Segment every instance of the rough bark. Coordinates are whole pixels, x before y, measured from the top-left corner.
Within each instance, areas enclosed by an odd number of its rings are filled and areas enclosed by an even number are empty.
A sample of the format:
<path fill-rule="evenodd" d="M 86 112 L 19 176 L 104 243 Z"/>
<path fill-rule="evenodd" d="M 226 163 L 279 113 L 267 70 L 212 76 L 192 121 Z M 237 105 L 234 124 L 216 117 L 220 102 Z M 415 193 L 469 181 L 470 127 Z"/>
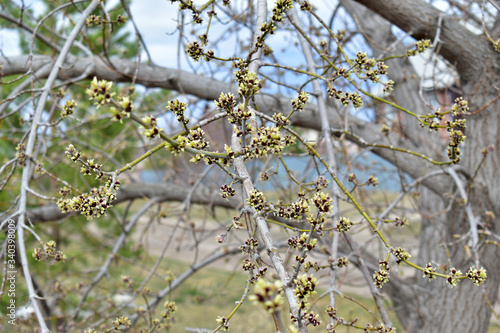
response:
<path fill-rule="evenodd" d="M 492 303 L 496 300 L 499 284 L 500 265 L 498 247 L 480 242 L 478 250 L 479 266 L 484 266 L 488 272 L 488 279 L 484 291 L 470 283 L 461 283 L 457 288 L 450 288 L 444 280 L 428 282 L 418 271 L 415 283 L 398 290 L 393 287 L 389 292 L 400 320 L 408 332 L 486 332 L 491 314 L 486 298 Z M 442 15 L 440 54 L 456 67 L 459 74 L 464 98 L 469 101 L 472 113 L 496 99 L 498 93 L 499 71 L 498 55 L 485 37 L 474 35 L 458 22 L 422 1 L 361 1 L 356 1 L 373 10 L 417 39 L 432 38 L 436 35 L 440 15 Z M 459 269 L 465 274 L 469 267 L 476 265 L 474 255 L 470 255 L 471 244 L 469 236 L 458 240 L 456 236 L 469 233 L 470 223 L 462 205 L 452 204 L 450 209 L 446 209 L 448 201 L 443 194 L 456 192 L 456 184 L 448 178 L 448 187 L 439 195 L 426 190 L 422 192 L 421 206 L 423 213 L 419 252 L 419 265 L 429 263 L 449 264 Z M 461 164 L 468 175 L 473 175 L 482 158 L 481 150 L 492 143 L 499 148 L 499 116 L 498 103 L 494 103 L 479 113 L 467 118 L 466 143 Z M 500 194 L 498 165 L 500 155 L 498 149 L 490 155 L 474 180 L 469 198 L 474 216 L 484 222 L 485 211 L 492 211 L 497 217 L 500 211 L 498 200 Z M 405 92 L 407 99 L 397 101 L 404 106 L 413 104 L 417 113 L 422 113 L 421 106 L 415 104 L 415 88 Z M 376 18 L 366 14 L 361 21 L 366 25 Z M 498 219 L 486 227 L 491 231 L 498 229 Z M 379 38 L 376 42 L 387 47 L 389 40 L 384 41 Z M 382 34 L 372 34 L 369 38 L 376 38 Z M 364 15 L 358 7 L 357 14 Z"/>

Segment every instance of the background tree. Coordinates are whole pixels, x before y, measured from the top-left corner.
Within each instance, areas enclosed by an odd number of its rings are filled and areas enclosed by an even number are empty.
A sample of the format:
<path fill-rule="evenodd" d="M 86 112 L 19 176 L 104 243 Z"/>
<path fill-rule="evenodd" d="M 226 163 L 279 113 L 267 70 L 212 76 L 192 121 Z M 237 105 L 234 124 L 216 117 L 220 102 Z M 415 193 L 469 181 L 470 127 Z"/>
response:
<path fill-rule="evenodd" d="M 393 326 L 381 294 L 388 295 L 403 329 L 409 332 L 487 332 L 499 285 L 497 218 L 499 214 L 498 151 L 499 9 L 497 1 L 340 1 L 330 8 L 321 3 L 281 1 L 275 2 L 171 1 L 179 11 L 177 33 L 168 38 L 178 38 L 178 68 L 155 66 L 126 0 L 112 6 L 96 0 L 66 3 L 44 2 L 32 9 L 8 0 L 1 4 L 0 20 L 2 27 L 16 30 L 21 38 L 20 55 L 0 58 L 3 73 L 0 110 L 3 160 L 1 175 L 2 229 L 16 223 L 16 258 L 9 258 L 9 236 L 5 237 L 2 255 L 22 269 L 26 290 L 18 302 L 30 302 L 41 331 L 69 331 L 87 329 L 158 329 L 171 326 L 175 306 L 167 296 L 197 270 L 220 258 L 243 253 L 248 280 L 236 309 L 247 300 L 264 304 L 277 331 L 339 330 L 343 326 L 390 332 Z M 178 229 L 192 230 L 196 248 L 207 233 L 188 221 L 198 219 L 192 204 L 231 208 L 230 217 L 214 217 L 221 222 L 216 234 L 222 246 L 161 288 L 149 290 L 154 274 L 163 276 L 158 267 Z M 116 260 L 122 272 L 146 254 L 134 248 L 133 235 L 140 219 L 150 215 L 150 227 L 166 216 L 178 216 L 173 232 L 165 237 L 162 254 L 138 282 L 124 272 L 121 286 L 102 287 Z M 343 319 L 337 300 L 348 260 L 361 271 L 380 315 L 370 324 Z M 392 164 L 401 194 L 373 202 L 372 185 L 384 189 L 386 172 L 375 167 L 365 172 L 356 171 L 357 165 L 367 170 L 371 163 L 357 163 L 360 157 L 374 161 L 373 153 Z M 169 170 L 162 184 L 144 184 L 130 170 L 142 165 Z M 408 221 L 420 227 L 418 246 L 409 250 L 399 228 Z M 125 291 L 132 296 L 127 302 L 148 305 L 135 312 L 107 300 Z M 329 299 L 329 308 L 314 308 L 313 293 L 321 285 Z M 64 256 L 64 250 L 74 248 L 78 241 L 94 259 Z M 427 72 L 410 63 L 410 58 L 427 50 Z M 216 329 L 227 329 L 233 313 L 221 315 Z M 2 304 L 8 304 L 5 288 L 10 262 L 4 269 Z M 82 266 L 100 264 L 92 276 L 82 273 Z M 455 82 L 440 83 L 451 75 L 455 72 Z M 317 139 L 303 138 L 314 129 Z M 182 202 L 178 210 L 165 202 Z M 99 233 L 89 233 L 89 225 L 96 225 Z M 293 157 L 307 162 L 293 165 Z M 33 325 L 18 319 L 17 325 Z M 76 279 L 62 272 L 75 272 Z"/>

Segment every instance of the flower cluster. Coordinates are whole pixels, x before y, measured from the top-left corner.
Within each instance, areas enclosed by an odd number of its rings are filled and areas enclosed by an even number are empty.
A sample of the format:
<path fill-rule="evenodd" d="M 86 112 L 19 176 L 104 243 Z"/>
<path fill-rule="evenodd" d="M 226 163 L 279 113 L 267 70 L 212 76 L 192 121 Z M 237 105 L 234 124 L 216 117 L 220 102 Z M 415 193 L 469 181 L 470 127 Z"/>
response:
<path fill-rule="evenodd" d="M 33 253 L 32 255 L 35 260 L 40 261 L 44 259 L 52 258 L 57 262 L 64 262 L 66 259 L 66 255 L 64 255 L 62 251 L 56 250 L 56 242 L 52 240 L 44 244 L 44 249 L 39 248 L 35 248 Z"/>
<path fill-rule="evenodd" d="M 292 102 L 292 106 L 294 111 L 303 111 L 307 102 L 309 99 L 309 94 L 303 91 L 301 91 L 297 97 L 298 98 L 293 99 Z"/>
<path fill-rule="evenodd" d="M 288 239 L 288 245 L 293 248 L 295 249 L 299 248 L 305 248 L 306 251 L 310 251 L 315 248 L 317 243 L 317 239 L 312 239 L 308 242 L 308 234 L 304 232 L 300 236 L 295 236 L 291 238 Z"/>
<path fill-rule="evenodd" d="M 404 218 L 402 218 L 396 217 L 393 222 L 394 226 L 399 227 L 403 227 L 407 225 L 408 225 L 408 219 Z"/>
<path fill-rule="evenodd" d="M 312 199 L 312 203 L 317 207 L 320 212 L 326 213 L 330 211 L 331 210 L 332 200 L 328 195 L 323 192 L 317 192 Z"/>
<path fill-rule="evenodd" d="M 347 92 L 343 93 L 341 89 L 337 90 L 337 89 L 333 87 L 327 89 L 327 92 L 330 98 L 334 98 L 340 100 L 340 101 L 344 106 L 348 106 L 351 102 L 355 108 L 360 108 L 363 106 L 363 102 L 360 95 L 356 92 L 351 93 Z"/>
<path fill-rule="evenodd" d="M 276 125 L 277 126 L 282 127 L 280 126 L 285 126 L 290 124 L 290 120 L 284 115 L 281 113 L 274 113 L 272 117 Z"/>
<path fill-rule="evenodd" d="M 258 79 L 256 73 L 247 71 L 241 78 L 241 79 L 237 81 L 239 82 L 239 86 L 238 93 L 242 96 L 248 98 L 253 96 L 259 93 L 261 88 L 262 88 L 261 80 Z"/>
<path fill-rule="evenodd" d="M 266 200 L 263 193 L 257 190 L 253 190 L 250 194 L 249 198 L 247 200 L 248 204 L 253 207 L 258 211 L 262 211 L 266 206 L 267 205 Z"/>
<path fill-rule="evenodd" d="M 201 150 L 207 148 L 209 145 L 208 141 L 205 140 L 204 136 L 205 132 L 200 128 L 196 128 L 198 129 L 191 129 L 189 132 L 188 138 L 189 142 L 188 141 L 187 146 L 192 148 Z"/>
<path fill-rule="evenodd" d="M 62 108 L 61 117 L 61 118 L 65 118 L 70 115 L 74 113 L 74 109 L 76 108 L 77 104 L 73 99 L 66 101 Z"/>
<path fill-rule="evenodd" d="M 115 94 L 110 91 L 113 85 L 113 82 L 109 82 L 105 80 L 98 81 L 95 76 L 91 83 L 91 87 L 86 90 L 86 94 L 90 96 L 89 100 L 95 100 L 95 105 L 97 105 L 97 108 L 108 103 L 110 103 L 111 99 Z"/>
<path fill-rule="evenodd" d="M 486 279 L 487 277 L 486 270 L 482 267 L 478 269 L 474 268 L 471 267 L 467 273 L 466 276 L 468 279 L 472 280 L 475 285 L 479 285 L 483 283 Z"/>
<path fill-rule="evenodd" d="M 198 62 L 200 60 L 204 53 L 204 51 L 201 45 L 197 41 L 193 41 L 193 42 L 187 44 L 186 53 L 196 62 Z"/>
<path fill-rule="evenodd" d="M 308 297 L 316 293 L 315 289 L 317 285 L 317 279 L 311 275 L 308 277 L 306 273 L 297 277 L 294 281 L 296 286 L 294 292 L 298 300 L 299 304 L 299 309 L 305 309 L 309 305 L 307 302 Z"/>
<path fill-rule="evenodd" d="M 349 232 L 353 224 L 350 220 L 350 219 L 345 217 L 341 217 L 337 222 L 336 226 L 336 230 L 339 232 Z"/>
<path fill-rule="evenodd" d="M 447 280 L 448 283 L 453 287 L 457 286 L 457 283 L 460 278 L 461 278 L 462 274 L 462 272 L 453 267 L 451 267 L 449 272 Z"/>
<path fill-rule="evenodd" d="M 458 146 L 465 141 L 466 136 L 465 136 L 461 130 L 455 130 L 451 129 L 449 130 L 450 140 L 447 150 L 447 155 L 450 160 L 455 164 L 458 164 L 460 161 L 461 150 Z"/>
<path fill-rule="evenodd" d="M 102 170 L 102 164 L 94 163 L 94 159 L 90 159 L 83 163 L 82 164 L 80 171 L 82 173 L 85 175 L 91 175 L 92 173 L 96 175 L 96 179 L 101 179 L 104 175 L 103 171 Z"/>
<path fill-rule="evenodd" d="M 373 276 L 374 281 L 374 285 L 380 288 L 386 283 L 389 281 L 389 266 L 387 261 L 381 261 L 383 260 L 379 261 L 379 270 L 374 273 Z"/>
<path fill-rule="evenodd" d="M 268 156 L 268 154 L 276 155 L 280 155 L 284 148 L 294 143 L 293 137 L 286 135 L 282 138 L 278 127 L 262 127 L 257 129 L 257 135 L 253 137 L 249 145 L 242 148 L 242 152 L 243 156 L 248 159 L 256 158 L 262 156 Z"/>
<path fill-rule="evenodd" d="M 175 317 L 174 319 L 173 314 L 177 311 L 177 307 L 175 303 L 176 302 L 165 301 L 164 306 L 165 310 L 161 313 L 163 323 L 161 327 L 167 329 L 167 331 L 172 325 L 175 321 Z M 156 327 L 160 328 L 160 325 Z"/>
<path fill-rule="evenodd" d="M 145 130 L 141 133 L 149 139 L 155 138 L 157 136 L 163 131 L 163 129 L 157 127 L 157 119 L 152 116 L 142 117 L 143 124 L 144 123 L 146 127 L 147 128 L 141 127 Z"/>
<path fill-rule="evenodd" d="M 328 187 L 328 184 L 329 182 L 325 177 L 321 175 L 322 176 L 317 177 L 314 181 L 315 190 L 318 191 L 319 191 Z"/>
<path fill-rule="evenodd" d="M 348 258 L 346 257 L 338 257 L 336 262 L 335 265 L 339 267 L 339 268 L 348 266 L 349 262 Z"/>
<path fill-rule="evenodd" d="M 184 136 L 180 135 L 176 139 L 174 144 L 170 144 L 169 142 L 165 142 L 165 149 L 171 152 L 175 155 L 177 155 L 185 151 L 185 147 L 189 144 L 189 140 Z M 196 155 L 189 161 L 193 162 L 197 162 L 203 158 L 203 154 L 200 153 Z"/>
<path fill-rule="evenodd" d="M 396 248 L 391 248 L 391 251 L 394 255 L 397 258 L 396 263 L 399 264 L 403 261 L 408 260 L 411 256 L 404 248 L 398 247 Z"/>
<path fill-rule="evenodd" d="M 66 156 L 72 160 L 74 162 L 78 161 L 81 156 L 81 153 L 71 144 L 66 148 L 65 152 Z"/>
<path fill-rule="evenodd" d="M 293 8 L 293 1 L 291 0 L 277 0 L 276 3 L 275 7 L 273 9 L 272 21 L 277 22 L 281 22 L 283 18 L 283 14 L 284 14 L 286 10 Z"/>
<path fill-rule="evenodd" d="M 122 328 L 126 328 L 130 327 L 131 323 L 129 318 L 125 316 L 123 316 L 118 318 L 117 318 L 112 322 L 113 326 L 116 331 L 120 331 L 124 329 Z"/>
<path fill-rule="evenodd" d="M 467 114 L 469 110 L 468 102 L 461 97 L 459 97 L 455 99 L 455 103 L 452 106 L 450 111 L 451 111 L 453 116 L 458 116 L 461 114 Z"/>
<path fill-rule="evenodd" d="M 415 44 L 415 49 L 413 50 L 408 50 L 407 52 L 407 56 L 415 56 L 417 53 L 421 53 L 430 48 L 433 46 L 431 40 L 427 39 L 425 39 L 423 40 L 417 41 Z"/>
<path fill-rule="evenodd" d="M 26 164 L 26 159 L 27 157 L 25 152 L 26 150 L 26 148 L 24 144 L 21 143 L 17 145 L 16 150 L 17 151 L 16 154 L 17 162 L 20 164 L 18 165 L 25 166 Z"/>
<path fill-rule="evenodd" d="M 426 267 L 423 272 L 424 272 L 424 276 L 422 277 L 428 277 L 430 281 L 436 278 L 436 270 L 432 267 L 431 263 L 428 263 L 426 266 Z"/>
<path fill-rule="evenodd" d="M 215 104 L 216 108 L 221 109 L 229 113 L 232 112 L 233 109 L 236 105 L 236 101 L 233 94 L 229 93 L 227 94 L 221 93 L 219 99 L 215 100 Z"/>
<path fill-rule="evenodd" d="M 169 101 L 167 107 L 166 105 L 166 109 L 172 112 L 176 115 L 177 121 L 182 124 L 186 125 L 189 123 L 189 119 L 185 118 L 184 113 L 186 111 L 187 107 L 187 103 L 182 102 L 177 99 L 173 101 Z"/>
<path fill-rule="evenodd" d="M 225 331 L 227 331 L 229 328 L 229 321 L 226 317 L 222 316 L 218 316 L 218 318 L 216 320 L 220 327 L 220 330 Z"/>
<path fill-rule="evenodd" d="M 310 212 L 310 207 L 307 199 L 300 198 L 295 202 L 291 203 L 287 208 L 280 202 L 277 212 L 277 216 L 282 217 L 289 219 L 299 219 L 303 217 L 303 214 L 306 214 Z"/>
<path fill-rule="evenodd" d="M 222 198 L 228 199 L 226 198 L 230 197 L 235 196 L 236 192 L 231 186 L 225 184 L 223 185 L 222 185 L 220 189 L 222 193 L 221 194 Z"/>
<path fill-rule="evenodd" d="M 378 184 L 378 178 L 372 175 L 370 175 L 365 184 L 368 186 L 372 185 L 372 186 L 376 187 Z"/>
<path fill-rule="evenodd" d="M 258 247 L 258 240 L 253 238 L 250 238 L 244 241 L 246 242 L 242 245 L 241 244 L 240 248 L 244 254 L 245 253 L 249 254 L 254 252 Z"/>
<path fill-rule="evenodd" d="M 111 189 L 109 180 L 106 185 L 91 189 L 90 193 L 84 193 L 70 199 L 59 199 L 57 203 L 60 210 L 64 213 L 71 211 L 76 211 L 85 216 L 89 220 L 100 217 L 105 214 L 106 210 L 112 206 L 110 203 L 116 199 L 116 190 L 119 185 L 119 181 L 115 181 L 114 185 Z"/>
<path fill-rule="evenodd" d="M 266 281 L 263 277 L 260 277 L 255 285 L 254 294 L 249 296 L 249 300 L 253 303 L 262 305 L 269 313 L 273 313 L 279 311 L 284 303 L 284 299 L 282 295 L 282 285 L 281 281 L 276 281 L 273 283 Z"/>
<path fill-rule="evenodd" d="M 114 107 L 111 107 L 110 111 L 113 116 L 112 119 L 114 121 L 118 121 L 122 122 L 123 117 L 127 117 L 129 118 L 134 108 L 134 106 L 129 96 L 120 96 L 118 103 L 122 109 L 118 110 Z"/>
<path fill-rule="evenodd" d="M 101 16 L 91 15 L 88 18 L 87 16 L 86 23 L 87 27 L 91 27 L 95 25 L 100 25 L 102 24 L 102 20 Z"/>

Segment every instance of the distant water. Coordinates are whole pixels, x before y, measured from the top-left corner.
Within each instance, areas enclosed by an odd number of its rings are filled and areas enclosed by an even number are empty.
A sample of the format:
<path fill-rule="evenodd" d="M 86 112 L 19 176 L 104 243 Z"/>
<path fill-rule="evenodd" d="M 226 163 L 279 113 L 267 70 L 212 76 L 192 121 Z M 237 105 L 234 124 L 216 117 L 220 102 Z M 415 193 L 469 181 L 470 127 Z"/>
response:
<path fill-rule="evenodd" d="M 374 154 L 369 152 L 356 158 L 352 163 L 353 168 L 359 183 L 364 183 L 371 174 L 377 177 L 379 185 L 375 187 L 370 186 L 366 189 L 372 189 L 393 192 L 399 192 L 401 189 L 401 178 L 395 166 Z M 310 156 L 285 156 L 284 160 L 297 181 L 306 183 L 311 182 L 318 176 L 318 172 L 331 182 L 333 182 L 329 174 L 325 172 L 326 168 L 322 165 L 318 163 L 317 168 Z M 258 180 L 260 174 L 263 170 L 264 164 L 264 160 L 252 160 L 247 162 L 247 166 L 254 181 L 259 189 L 266 190 L 270 190 L 282 187 L 285 188 L 294 188 L 296 185 L 289 177 L 283 165 L 279 162 L 277 174 L 271 175 L 267 181 Z M 141 181 L 149 183 L 157 183 L 162 182 L 166 174 L 166 170 L 144 170 L 140 172 Z M 350 172 L 345 164 L 340 161 L 339 166 L 338 178 L 346 185 L 348 189 L 352 188 L 352 184 L 347 181 L 347 177 Z M 207 184 L 214 181 L 219 178 L 228 180 L 229 177 L 224 173 L 215 167 L 214 169 L 204 182 Z M 269 174 L 273 173 L 277 167 L 277 159 L 274 159 L 268 164 L 266 169 Z M 403 179 L 407 184 L 411 182 L 411 178 L 407 175 L 403 175 Z"/>

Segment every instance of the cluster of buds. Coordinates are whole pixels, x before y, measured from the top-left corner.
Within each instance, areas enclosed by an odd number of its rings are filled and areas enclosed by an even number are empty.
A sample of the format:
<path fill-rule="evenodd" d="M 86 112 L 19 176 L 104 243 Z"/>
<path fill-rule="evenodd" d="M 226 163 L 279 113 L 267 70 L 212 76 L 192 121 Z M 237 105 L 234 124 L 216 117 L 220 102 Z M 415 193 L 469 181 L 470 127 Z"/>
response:
<path fill-rule="evenodd" d="M 457 286 L 458 279 L 459 280 L 462 276 L 462 272 L 453 267 L 451 267 L 449 272 L 447 280 L 448 283 L 453 287 Z"/>
<path fill-rule="evenodd" d="M 82 164 L 80 171 L 82 173 L 85 175 L 89 175 L 94 174 L 96 175 L 96 179 L 101 179 L 104 175 L 104 174 L 102 170 L 102 164 L 94 163 L 94 159 L 90 159 L 83 163 Z"/>
<path fill-rule="evenodd" d="M 118 110 L 114 107 L 111 108 L 110 111 L 113 116 L 112 119 L 114 121 L 118 121 L 122 122 L 122 119 L 125 117 L 129 118 L 134 108 L 134 106 L 131 100 L 130 101 L 130 96 L 120 96 L 118 103 L 122 109 Z"/>
<path fill-rule="evenodd" d="M 399 227 L 403 227 L 407 225 L 408 225 L 408 219 L 404 218 L 402 218 L 396 217 L 393 222 L 394 226 Z"/>
<path fill-rule="evenodd" d="M 397 264 L 401 264 L 402 261 L 408 260 L 411 256 L 404 248 L 398 247 L 396 248 L 391 248 L 391 251 L 396 258 L 397 258 L 396 262 Z"/>
<path fill-rule="evenodd" d="M 337 222 L 336 226 L 336 230 L 339 232 L 349 232 L 353 224 L 350 220 L 350 219 L 345 217 L 341 217 Z"/>
<path fill-rule="evenodd" d="M 26 150 L 26 148 L 24 144 L 21 143 L 17 145 L 16 150 L 17 151 L 16 154 L 17 162 L 20 164 L 18 165 L 25 166 L 26 164 L 26 159 L 27 157 L 25 152 Z"/>
<path fill-rule="evenodd" d="M 259 93 L 261 88 L 262 88 L 261 80 L 259 80 L 256 73 L 247 71 L 241 78 L 238 82 L 239 84 L 238 88 L 238 93 L 243 97 L 249 98 Z"/>
<path fill-rule="evenodd" d="M 131 322 L 129 318 L 125 316 L 121 316 L 123 317 L 115 318 L 112 323 L 115 331 L 121 331 L 125 329 L 126 328 L 130 327 L 131 323 Z"/>
<path fill-rule="evenodd" d="M 221 331 L 227 331 L 229 328 L 229 319 L 228 321 L 227 317 L 222 316 L 218 316 L 218 318 L 216 320 L 219 325 Z"/>
<path fill-rule="evenodd" d="M 256 267 L 254 263 L 248 259 L 245 259 L 245 260 L 242 267 L 244 271 L 253 271 Z"/>
<path fill-rule="evenodd" d="M 186 52 L 190 58 L 191 57 L 195 62 L 197 62 L 201 59 L 204 54 L 204 51 L 201 45 L 197 41 L 193 41 L 193 42 L 187 44 L 186 51 Z"/>
<path fill-rule="evenodd" d="M 374 281 L 374 285 L 380 288 L 386 283 L 389 281 L 389 266 L 387 261 L 381 261 L 383 260 L 379 261 L 379 270 L 374 273 L 373 276 Z"/>
<path fill-rule="evenodd" d="M 426 266 L 426 267 L 423 272 L 424 272 L 423 278 L 424 277 L 426 277 L 430 279 L 428 280 L 432 280 L 436 278 L 436 270 L 432 267 L 431 263 L 428 263 Z"/>
<path fill-rule="evenodd" d="M 127 289 L 129 289 L 133 288 L 135 282 L 133 278 L 132 278 L 128 275 L 123 275 L 122 277 L 121 275 L 121 280 L 123 284 L 124 284 Z"/>
<path fill-rule="evenodd" d="M 293 99 L 291 103 L 294 111 L 298 111 L 300 112 L 304 110 L 306 104 L 309 99 L 309 94 L 303 91 L 301 91 L 297 97 L 298 98 Z"/>
<path fill-rule="evenodd" d="M 63 106 L 62 107 L 61 118 L 65 118 L 70 115 L 74 113 L 75 107 L 76 109 L 77 104 L 72 98 L 71 100 L 67 100 Z"/>
<path fill-rule="evenodd" d="M 152 116 L 148 116 L 142 118 L 143 123 L 145 124 L 145 129 L 144 127 L 140 127 L 144 129 L 144 131 L 140 134 L 142 134 L 149 139 L 155 138 L 157 136 L 163 131 L 163 129 L 157 127 L 157 119 Z"/>
<path fill-rule="evenodd" d="M 364 70 L 368 70 L 375 66 L 377 64 L 376 63 L 375 59 L 367 57 L 367 53 L 366 52 L 362 53 L 363 52 L 358 51 L 356 55 L 356 59 L 354 61 L 355 65 L 354 66 L 355 69 L 360 72 Z"/>
<path fill-rule="evenodd" d="M 347 267 L 349 263 L 349 261 L 347 257 L 338 257 L 334 265 L 340 268 L 345 267 Z"/>
<path fill-rule="evenodd" d="M 467 273 L 466 276 L 468 279 L 472 280 L 475 285 L 479 285 L 483 283 L 486 279 L 487 277 L 486 270 L 482 267 L 478 269 L 474 268 L 471 267 Z"/>
<path fill-rule="evenodd" d="M 459 147 L 460 144 L 464 142 L 466 137 L 461 130 L 455 130 L 451 129 L 449 130 L 450 140 L 447 150 L 447 155 L 450 160 L 455 164 L 458 164 L 460 161 L 461 150 Z"/>
<path fill-rule="evenodd" d="M 347 106 L 352 103 L 352 105 L 356 108 L 360 108 L 363 106 L 363 102 L 361 96 L 356 92 L 351 93 L 347 92 L 343 93 L 341 89 L 337 90 L 337 89 L 332 87 L 332 88 L 328 87 L 327 92 L 330 98 L 334 98 L 339 100 L 344 106 Z"/>
<path fill-rule="evenodd" d="M 314 262 L 308 261 L 302 266 L 302 270 L 303 272 L 307 272 L 311 269 L 312 269 L 317 272 L 318 271 L 320 270 L 320 266 L 319 266 L 318 262 Z"/>
<path fill-rule="evenodd" d="M 222 185 L 220 189 L 221 191 L 221 196 L 226 199 L 235 195 L 236 193 L 235 189 L 228 185 L 224 184 L 225 185 Z"/>
<path fill-rule="evenodd" d="M 111 87 L 112 89 L 113 82 L 109 82 L 105 80 L 98 81 L 95 76 L 91 83 L 91 87 L 86 90 L 86 94 L 90 96 L 89 100 L 95 100 L 95 104 L 96 104 L 98 109 L 101 106 L 111 102 L 111 98 L 116 94 L 111 92 Z"/>
<path fill-rule="evenodd" d="M 378 182 L 378 178 L 372 175 L 370 175 L 365 184 L 365 185 L 370 186 L 370 185 L 375 187 L 379 184 Z"/>
<path fill-rule="evenodd" d="M 317 285 L 317 279 L 311 275 L 307 277 L 307 273 L 299 276 L 294 280 L 295 286 L 294 292 L 298 300 L 299 309 L 305 309 L 309 305 L 307 302 L 308 297 L 316 293 L 315 289 Z"/>
<path fill-rule="evenodd" d="M 306 0 L 302 2 L 300 8 L 303 11 L 311 11 L 313 10 L 313 6 Z"/>
<path fill-rule="evenodd" d="M 187 107 L 187 103 L 182 102 L 177 99 L 173 101 L 169 101 L 167 107 L 166 105 L 166 109 L 174 113 L 178 122 L 186 126 L 189 122 L 189 118 L 188 120 L 184 115 L 185 110 L 186 111 Z"/>
<path fill-rule="evenodd" d="M 188 138 L 189 142 L 188 142 L 187 146 L 192 148 L 201 150 L 207 148 L 209 145 L 208 141 L 205 140 L 204 136 L 205 132 L 200 128 L 196 128 L 198 129 L 191 129 L 189 132 Z"/>
<path fill-rule="evenodd" d="M 315 190 L 318 191 L 319 191 L 328 187 L 329 182 L 325 177 L 321 175 L 322 176 L 317 177 L 314 181 Z"/>
<path fill-rule="evenodd" d="M 263 278 L 259 278 L 255 285 L 254 294 L 249 297 L 250 301 L 255 304 L 259 304 L 265 308 L 269 313 L 274 313 L 280 310 L 284 303 L 284 299 L 282 295 L 282 285 L 281 281 L 276 281 L 273 283 L 267 281 Z"/>
<path fill-rule="evenodd" d="M 317 192 L 312 199 L 312 203 L 317 207 L 320 212 L 326 213 L 330 212 L 332 203 L 332 198 L 323 192 Z"/>
<path fill-rule="evenodd" d="M 249 198 L 247 200 L 247 204 L 248 202 L 249 206 L 253 207 L 258 211 L 262 211 L 266 206 L 267 205 L 266 200 L 263 193 L 257 190 L 253 190 L 250 194 Z"/>
<path fill-rule="evenodd" d="M 294 202 L 287 207 L 280 203 L 279 208 L 278 206 L 277 216 L 289 219 L 298 219 L 302 218 L 304 214 L 310 213 L 310 208 L 309 204 L 307 200 L 303 198 L 299 198 L 296 202 Z"/>
<path fill-rule="evenodd" d="M 378 62 L 376 67 L 373 68 L 367 71 L 366 72 L 366 78 L 370 79 L 371 81 L 375 83 L 380 82 L 380 76 L 383 75 L 387 74 L 387 68 L 389 67 L 382 62 Z"/>
<path fill-rule="evenodd" d="M 281 22 L 283 18 L 283 14 L 289 9 L 293 8 L 293 1 L 291 0 L 277 0 L 276 3 L 275 7 L 273 9 L 272 21 L 277 22 Z"/>
<path fill-rule="evenodd" d="M 64 255 L 62 251 L 56 250 L 56 242 L 52 240 L 44 244 L 44 249 L 39 248 L 35 248 L 33 253 L 32 255 L 35 260 L 40 261 L 44 259 L 47 259 L 52 258 L 57 262 L 64 262 L 66 259 L 66 255 Z"/>
<path fill-rule="evenodd" d="M 290 120 L 284 115 L 281 113 L 274 113 L 272 117 L 276 125 L 276 126 L 280 127 L 285 126 L 290 124 Z"/>
<path fill-rule="evenodd" d="M 310 251 L 314 249 L 316 247 L 317 243 L 317 239 L 311 239 L 309 242 L 308 239 L 309 237 L 307 233 L 303 232 L 300 236 L 295 236 L 291 238 L 288 239 L 288 245 L 293 248 L 296 249 L 304 248 L 306 251 Z"/>
<path fill-rule="evenodd" d="M 406 55 L 409 56 L 414 56 L 418 53 L 421 53 L 430 48 L 433 46 L 431 40 L 427 39 L 425 39 L 423 40 L 417 41 L 415 44 L 415 49 L 413 50 L 408 50 Z"/>
<path fill-rule="evenodd" d="M 71 144 L 66 148 L 65 152 L 66 156 L 74 162 L 76 163 L 79 159 L 81 157 L 81 153 Z"/>
<path fill-rule="evenodd" d="M 367 324 L 364 329 L 364 332 L 371 332 L 375 331 L 379 333 L 396 333 L 396 329 L 395 328 L 390 326 L 386 326 L 383 324 L 381 324 L 375 327 L 372 325 L 371 324 Z"/>
<path fill-rule="evenodd" d="M 258 247 L 258 240 L 253 238 L 250 238 L 244 241 L 246 242 L 242 245 L 240 247 L 243 253 L 248 253 L 246 254 L 254 253 L 254 252 Z"/>
<path fill-rule="evenodd" d="M 174 319 L 173 314 L 177 311 L 177 307 L 175 303 L 175 302 L 166 301 L 164 304 L 164 308 L 165 308 L 161 314 L 162 317 L 161 326 L 155 326 L 159 328 L 164 328 L 168 331 L 171 327 L 174 322 L 175 322 L 175 317 Z"/>
<path fill-rule="evenodd" d="M 169 142 L 165 142 L 165 149 L 171 152 L 175 155 L 178 155 L 185 151 L 185 147 L 189 144 L 189 141 L 185 136 L 179 135 L 176 139 L 174 144 L 170 144 Z M 202 159 L 204 155 L 200 153 L 199 153 L 193 157 L 190 161 L 193 162 L 197 162 Z"/>
<path fill-rule="evenodd" d="M 278 127 L 264 127 L 257 129 L 257 135 L 253 137 L 249 145 L 242 148 L 242 153 L 246 159 L 250 159 L 259 157 L 264 156 L 268 156 L 268 154 L 276 155 L 280 155 L 284 148 L 294 143 L 293 137 L 286 135 L 282 138 Z"/>
<path fill-rule="evenodd" d="M 92 188 L 90 193 L 84 193 L 70 199 L 59 199 L 57 203 L 60 210 L 64 213 L 71 211 L 76 211 L 85 216 L 89 220 L 100 217 L 105 214 L 106 210 L 112 206 L 111 202 L 116 199 L 116 189 L 120 183 L 117 180 L 111 189 L 109 185 L 101 186 L 98 189 Z"/>
<path fill-rule="evenodd" d="M 97 26 L 102 24 L 102 20 L 101 16 L 95 15 L 89 15 L 91 16 L 87 17 L 86 22 L 87 27 L 91 27 L 95 25 L 97 25 Z"/>
<path fill-rule="evenodd" d="M 467 114 L 469 110 L 468 102 L 461 97 L 459 97 L 455 99 L 455 103 L 452 106 L 451 111 L 453 116 L 458 116 L 461 114 Z"/>

